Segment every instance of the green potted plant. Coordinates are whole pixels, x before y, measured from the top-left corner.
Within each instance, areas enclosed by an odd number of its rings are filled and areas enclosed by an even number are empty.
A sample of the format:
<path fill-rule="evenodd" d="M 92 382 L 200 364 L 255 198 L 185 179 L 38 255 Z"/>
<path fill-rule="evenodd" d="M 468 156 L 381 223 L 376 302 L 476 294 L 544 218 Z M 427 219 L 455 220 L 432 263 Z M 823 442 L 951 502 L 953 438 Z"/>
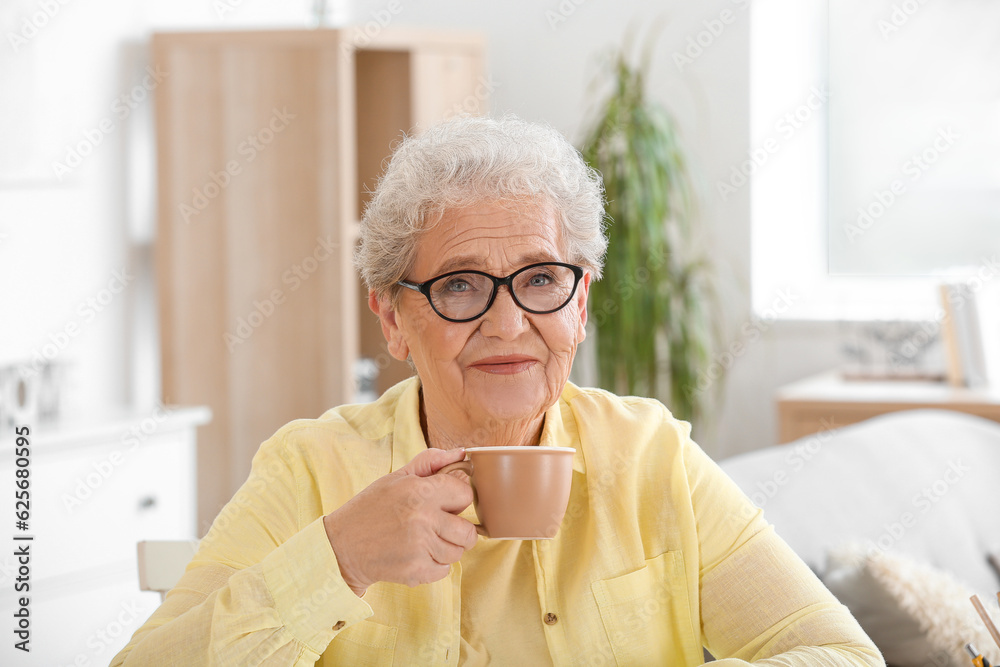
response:
<path fill-rule="evenodd" d="M 712 318 L 715 301 L 709 280 L 710 266 L 698 251 L 692 234 L 696 200 L 675 124 L 666 109 L 648 98 L 644 84 L 650 56 L 648 49 L 641 65 L 634 68 L 620 51 L 611 62 L 611 92 L 601 105 L 581 150 L 588 163 L 602 174 L 608 199 L 609 245 L 603 279 L 591 286 L 591 319 L 596 329 L 598 384 L 615 392 L 652 396 L 664 401 L 678 418 L 696 420 L 705 413 L 711 394 L 705 390 L 708 368 L 717 334 Z"/>

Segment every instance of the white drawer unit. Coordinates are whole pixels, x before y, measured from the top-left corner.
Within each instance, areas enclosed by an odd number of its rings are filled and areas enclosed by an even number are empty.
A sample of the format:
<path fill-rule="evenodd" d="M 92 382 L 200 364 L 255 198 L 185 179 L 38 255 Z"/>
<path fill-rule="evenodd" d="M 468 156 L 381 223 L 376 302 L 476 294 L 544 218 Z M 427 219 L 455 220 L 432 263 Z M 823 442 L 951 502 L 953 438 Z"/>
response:
<path fill-rule="evenodd" d="M 8 529 L 0 532 L 0 540 L 8 544 L 0 550 L 0 614 L 9 619 L 19 605 L 14 587 L 18 564 L 14 556 L 14 534 L 32 535 L 30 589 L 31 652 L 15 650 L 13 635 L 0 644 L 0 665 L 105 665 L 160 603 L 158 594 L 139 592 L 136 556 L 136 542 L 148 539 L 190 539 L 196 537 L 196 428 L 211 421 L 211 411 L 203 407 L 158 407 L 143 414 L 121 415 L 97 422 L 31 427 L 30 485 L 31 499 L 29 529 L 22 534 L 14 528 L 14 432 L 0 432 L 0 509 L 0 519 L 6 515 Z"/>

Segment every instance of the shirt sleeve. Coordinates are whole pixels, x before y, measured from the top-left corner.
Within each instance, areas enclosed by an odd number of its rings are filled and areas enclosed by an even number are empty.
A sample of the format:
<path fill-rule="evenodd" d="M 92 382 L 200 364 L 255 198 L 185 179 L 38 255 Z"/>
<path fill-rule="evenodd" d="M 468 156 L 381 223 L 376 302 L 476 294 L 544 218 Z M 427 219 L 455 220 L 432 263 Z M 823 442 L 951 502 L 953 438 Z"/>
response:
<path fill-rule="evenodd" d="M 326 535 L 322 518 L 300 518 L 296 491 L 309 475 L 300 459 L 289 454 L 285 444 L 285 428 L 261 446 L 253 461 L 250 477 L 220 513 L 176 587 L 167 594 L 164 601 L 112 662 L 110 666 L 209 665 L 220 667 L 254 665 L 312 665 L 341 630 L 373 614 L 369 605 L 355 595 L 344 582 L 333 550 Z"/>
<path fill-rule="evenodd" d="M 754 506 L 734 482 L 695 444 L 687 439 L 684 456 L 697 528 L 700 552 L 700 598 L 702 633 L 707 649 L 720 660 L 710 664 L 725 667 L 750 664 L 795 667 L 885 666 L 882 656 L 847 609 L 825 587 L 816 576 L 764 520 L 762 511 Z"/>

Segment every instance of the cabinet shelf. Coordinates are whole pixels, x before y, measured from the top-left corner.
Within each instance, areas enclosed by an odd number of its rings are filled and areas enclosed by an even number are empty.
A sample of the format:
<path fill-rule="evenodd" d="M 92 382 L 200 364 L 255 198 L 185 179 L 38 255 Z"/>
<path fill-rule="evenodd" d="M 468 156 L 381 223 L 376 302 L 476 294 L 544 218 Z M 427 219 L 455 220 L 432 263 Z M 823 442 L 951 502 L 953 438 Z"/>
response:
<path fill-rule="evenodd" d="M 920 409 L 940 409 L 967 413 L 1000 422 L 1000 390 L 993 388 L 974 389 L 953 387 L 943 382 L 915 380 L 847 380 L 835 371 L 808 378 L 779 388 L 776 397 L 779 426 L 779 442 L 783 443 L 826 430 L 855 423 L 890 412 Z"/>

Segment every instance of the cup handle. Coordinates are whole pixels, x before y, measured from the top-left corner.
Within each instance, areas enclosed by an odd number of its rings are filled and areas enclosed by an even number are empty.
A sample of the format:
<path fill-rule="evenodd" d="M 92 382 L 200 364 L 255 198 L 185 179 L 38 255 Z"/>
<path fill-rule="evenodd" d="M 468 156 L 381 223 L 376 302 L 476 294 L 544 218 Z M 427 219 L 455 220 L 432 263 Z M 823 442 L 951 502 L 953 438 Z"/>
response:
<path fill-rule="evenodd" d="M 435 474 L 440 474 L 449 472 L 453 470 L 461 470 L 469 476 L 471 482 L 473 467 L 471 460 L 462 460 L 464 461 L 455 462 L 447 465 L 438 470 Z M 480 535 L 488 537 L 485 528 L 479 524 L 474 524 L 476 528 L 476 532 Z"/>
<path fill-rule="evenodd" d="M 464 460 L 445 465 L 434 474 L 440 474 L 449 472 L 453 470 L 459 469 L 466 473 L 471 479 L 472 473 L 472 462 L 469 460 Z"/>

